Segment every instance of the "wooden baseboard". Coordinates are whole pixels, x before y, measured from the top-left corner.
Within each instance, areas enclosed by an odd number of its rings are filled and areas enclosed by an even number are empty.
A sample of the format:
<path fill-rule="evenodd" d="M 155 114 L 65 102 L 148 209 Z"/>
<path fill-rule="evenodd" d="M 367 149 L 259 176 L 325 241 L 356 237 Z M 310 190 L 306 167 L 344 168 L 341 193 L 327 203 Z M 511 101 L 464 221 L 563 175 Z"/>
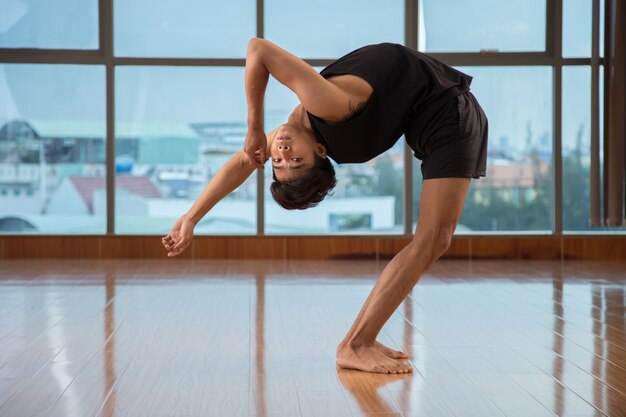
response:
<path fill-rule="evenodd" d="M 176 258 L 181 259 L 369 259 L 390 258 L 411 241 L 411 237 L 343 236 L 296 236 L 196 236 L 185 252 Z M 626 260 L 626 236 L 559 236 L 555 235 L 541 236 L 455 236 L 444 258 L 547 259 L 595 259 Z M 13 236 L 0 236 L 0 259 L 49 258 L 59 259 L 108 258 L 167 258 L 159 236 L 96 235 L 92 236 Z"/>

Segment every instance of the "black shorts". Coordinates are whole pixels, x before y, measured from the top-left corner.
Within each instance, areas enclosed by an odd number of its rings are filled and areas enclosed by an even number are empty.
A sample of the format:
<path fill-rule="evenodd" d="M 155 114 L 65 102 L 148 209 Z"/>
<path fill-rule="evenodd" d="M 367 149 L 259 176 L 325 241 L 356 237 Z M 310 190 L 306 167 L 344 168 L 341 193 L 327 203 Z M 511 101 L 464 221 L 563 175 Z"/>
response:
<path fill-rule="evenodd" d="M 419 128 L 407 129 L 407 141 L 413 150 L 415 157 L 421 160 L 421 169 L 423 180 L 452 177 L 477 178 L 486 176 L 488 121 L 484 112 L 474 95 L 470 92 L 466 92 L 445 102 L 426 123 L 421 122 Z"/>

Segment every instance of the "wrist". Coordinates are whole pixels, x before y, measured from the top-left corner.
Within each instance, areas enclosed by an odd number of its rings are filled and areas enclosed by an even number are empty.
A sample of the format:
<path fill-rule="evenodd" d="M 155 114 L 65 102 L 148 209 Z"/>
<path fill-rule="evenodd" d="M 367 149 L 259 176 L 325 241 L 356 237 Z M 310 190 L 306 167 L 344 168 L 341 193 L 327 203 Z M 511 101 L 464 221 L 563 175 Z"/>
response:
<path fill-rule="evenodd" d="M 198 222 L 200 219 L 197 215 L 193 215 L 188 212 L 184 214 L 185 219 L 189 221 L 195 226 Z"/>
<path fill-rule="evenodd" d="M 263 123 L 262 121 L 254 120 L 250 120 L 249 118 L 248 123 L 248 130 L 256 130 L 258 129 L 263 130 Z"/>

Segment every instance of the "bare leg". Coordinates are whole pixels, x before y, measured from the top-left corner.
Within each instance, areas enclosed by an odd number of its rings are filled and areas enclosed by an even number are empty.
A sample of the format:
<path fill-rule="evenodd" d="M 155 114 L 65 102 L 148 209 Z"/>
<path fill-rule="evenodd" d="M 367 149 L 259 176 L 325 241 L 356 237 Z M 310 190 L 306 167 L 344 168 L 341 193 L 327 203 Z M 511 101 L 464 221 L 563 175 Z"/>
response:
<path fill-rule="evenodd" d="M 385 323 L 415 285 L 421 276 L 447 249 L 462 210 L 470 182 L 469 178 L 443 178 L 424 181 L 421 197 L 418 223 L 413 241 L 399 252 L 387 265 L 346 337 L 347 342 L 337 356 L 338 367 L 357 369 L 373 372 L 401 373 L 411 371 L 409 366 L 386 356 L 374 347 L 376 337 Z"/>

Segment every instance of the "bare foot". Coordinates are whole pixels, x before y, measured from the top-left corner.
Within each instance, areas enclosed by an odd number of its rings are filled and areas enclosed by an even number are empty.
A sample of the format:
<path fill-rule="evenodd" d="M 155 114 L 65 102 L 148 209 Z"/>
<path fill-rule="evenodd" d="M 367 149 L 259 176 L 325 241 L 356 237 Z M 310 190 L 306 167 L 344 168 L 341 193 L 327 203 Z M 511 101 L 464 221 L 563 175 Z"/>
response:
<path fill-rule="evenodd" d="M 379 373 L 387 373 L 396 374 L 412 372 L 412 368 L 408 365 L 398 360 L 390 358 L 372 345 L 368 346 L 351 347 L 350 345 L 345 346 L 337 357 L 337 367 L 347 369 L 355 369 L 368 372 Z"/>
<path fill-rule="evenodd" d="M 403 352 L 392 349 L 388 347 L 380 342 L 376 340 L 374 343 L 374 347 L 379 350 L 387 356 L 393 359 L 409 359 L 409 355 Z M 344 342 L 337 347 L 336 354 L 337 358 L 340 353 L 346 345 Z"/>
<path fill-rule="evenodd" d="M 374 347 L 376 348 L 392 359 L 409 359 L 409 355 L 403 352 L 392 349 L 381 343 L 377 341 L 374 342 Z"/>

